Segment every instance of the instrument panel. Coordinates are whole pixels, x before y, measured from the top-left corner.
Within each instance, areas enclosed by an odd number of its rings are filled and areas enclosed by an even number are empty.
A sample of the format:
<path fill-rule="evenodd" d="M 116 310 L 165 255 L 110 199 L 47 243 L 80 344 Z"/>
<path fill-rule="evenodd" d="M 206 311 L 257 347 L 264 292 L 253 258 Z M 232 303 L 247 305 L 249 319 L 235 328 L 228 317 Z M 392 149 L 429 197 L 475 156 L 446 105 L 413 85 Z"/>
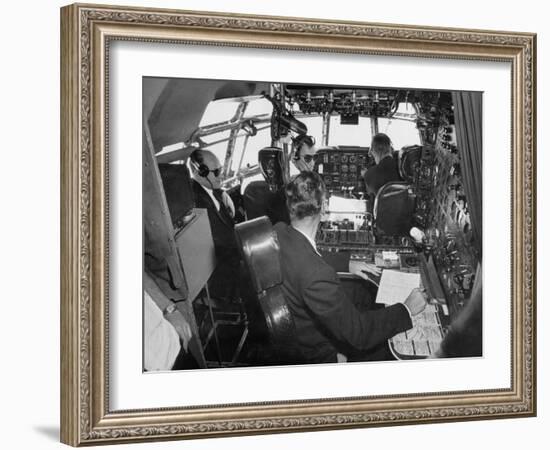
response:
<path fill-rule="evenodd" d="M 323 250 L 329 251 L 348 250 L 356 250 L 360 251 L 370 244 L 372 244 L 374 239 L 371 232 L 367 230 L 328 229 L 322 229 L 320 228 L 317 234 L 316 239 L 317 246 Z"/>
<path fill-rule="evenodd" d="M 417 200 L 415 220 L 426 234 L 425 247 L 432 255 L 434 267 L 444 292 L 442 295 L 446 298 L 451 317 L 455 317 L 462 308 L 468 303 L 474 283 L 476 269 L 480 258 L 477 253 L 472 229 L 467 196 L 465 192 L 459 151 L 457 144 L 455 127 L 449 118 L 442 117 L 441 122 L 434 134 L 433 145 L 424 147 L 416 184 Z"/>
<path fill-rule="evenodd" d="M 368 147 L 349 147 L 339 146 L 321 149 L 317 152 L 314 170 L 322 176 L 328 192 L 332 193 L 336 192 L 349 193 L 361 193 L 365 192 L 365 188 L 362 173 L 374 164 L 374 159 L 370 156 Z"/>
<path fill-rule="evenodd" d="M 311 114 L 337 113 L 344 117 L 352 118 L 360 116 L 373 116 L 386 117 L 391 115 L 395 110 L 398 99 L 403 98 L 408 98 L 408 92 L 394 89 L 383 89 L 353 88 L 345 86 L 297 85 L 286 85 L 286 92 L 291 102 L 297 104 L 302 113 Z"/>

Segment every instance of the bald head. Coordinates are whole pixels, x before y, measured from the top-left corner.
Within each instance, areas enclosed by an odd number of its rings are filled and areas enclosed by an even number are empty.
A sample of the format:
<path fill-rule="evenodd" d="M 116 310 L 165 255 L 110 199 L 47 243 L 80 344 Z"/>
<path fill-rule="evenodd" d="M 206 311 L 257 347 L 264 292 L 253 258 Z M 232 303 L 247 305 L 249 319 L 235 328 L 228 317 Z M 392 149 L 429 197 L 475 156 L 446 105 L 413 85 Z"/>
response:
<path fill-rule="evenodd" d="M 221 188 L 222 174 L 221 176 L 222 167 L 218 158 L 210 151 L 197 149 L 190 156 L 190 165 L 193 177 L 195 180 L 208 189 L 217 189 Z"/>

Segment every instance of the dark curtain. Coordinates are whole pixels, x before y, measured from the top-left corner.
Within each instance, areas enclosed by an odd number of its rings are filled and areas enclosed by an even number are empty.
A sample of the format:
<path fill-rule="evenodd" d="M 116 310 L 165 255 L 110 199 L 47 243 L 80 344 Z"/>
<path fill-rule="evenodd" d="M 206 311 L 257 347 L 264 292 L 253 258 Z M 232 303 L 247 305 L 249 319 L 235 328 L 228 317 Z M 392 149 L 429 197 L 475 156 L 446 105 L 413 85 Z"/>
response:
<path fill-rule="evenodd" d="M 475 246 L 481 258 L 482 252 L 482 92 L 452 92 L 458 152 L 461 159 L 460 164 L 465 193 L 469 207 L 472 229 L 475 242 Z"/>
<path fill-rule="evenodd" d="M 482 277 L 481 266 L 479 263 L 476 272 L 474 285 L 468 302 L 453 321 L 442 342 L 439 352 L 439 357 L 474 357 L 483 355 L 483 331 L 482 320 L 483 316 L 482 299 Z"/>

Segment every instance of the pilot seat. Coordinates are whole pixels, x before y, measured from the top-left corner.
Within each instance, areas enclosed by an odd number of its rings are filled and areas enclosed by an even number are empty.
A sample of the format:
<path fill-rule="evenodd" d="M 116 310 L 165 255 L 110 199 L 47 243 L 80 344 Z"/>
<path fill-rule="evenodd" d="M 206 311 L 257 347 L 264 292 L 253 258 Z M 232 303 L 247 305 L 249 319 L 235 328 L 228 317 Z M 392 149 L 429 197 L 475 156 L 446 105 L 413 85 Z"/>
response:
<path fill-rule="evenodd" d="M 399 153 L 398 163 L 398 167 L 400 175 L 403 181 L 410 183 L 413 183 L 416 177 L 416 175 L 419 169 L 422 152 L 422 146 L 418 145 L 413 145 L 411 146 L 403 147 Z"/>
<path fill-rule="evenodd" d="M 286 207 L 286 203 L 284 191 L 285 180 L 284 161 L 284 153 L 282 149 L 275 147 L 267 147 L 260 150 L 258 155 L 259 166 L 265 181 L 254 181 L 248 184 L 243 193 L 243 204 L 247 219 L 249 220 L 264 216 L 267 216 L 273 225 L 280 221 L 289 223 L 289 217 Z"/>
<path fill-rule="evenodd" d="M 413 225 L 413 218 L 416 198 L 412 189 L 411 185 L 405 182 L 389 182 L 380 188 L 375 198 L 373 213 L 374 219 L 375 235 L 379 239 L 385 236 L 408 236 L 410 230 Z"/>
<path fill-rule="evenodd" d="M 243 296 L 249 318 L 249 343 L 255 343 L 257 353 L 263 359 L 262 364 L 292 364 L 300 360 L 295 344 L 296 338 L 296 331 L 294 321 L 282 291 L 282 276 L 280 264 L 279 245 L 276 235 L 268 218 L 264 216 L 239 224 L 235 228 L 237 240 L 245 268 L 248 289 L 243 289 Z"/>

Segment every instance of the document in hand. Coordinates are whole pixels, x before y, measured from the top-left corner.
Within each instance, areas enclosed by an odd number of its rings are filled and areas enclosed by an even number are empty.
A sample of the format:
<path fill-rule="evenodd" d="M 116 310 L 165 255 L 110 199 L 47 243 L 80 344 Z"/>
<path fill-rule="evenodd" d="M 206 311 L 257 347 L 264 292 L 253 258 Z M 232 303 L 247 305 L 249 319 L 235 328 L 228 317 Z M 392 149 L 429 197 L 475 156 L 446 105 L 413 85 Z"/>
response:
<path fill-rule="evenodd" d="M 402 303 L 406 300 L 412 289 L 420 287 L 420 273 L 410 273 L 385 269 L 382 273 L 377 295 L 376 302 L 381 304 L 392 305 L 396 303 Z"/>

